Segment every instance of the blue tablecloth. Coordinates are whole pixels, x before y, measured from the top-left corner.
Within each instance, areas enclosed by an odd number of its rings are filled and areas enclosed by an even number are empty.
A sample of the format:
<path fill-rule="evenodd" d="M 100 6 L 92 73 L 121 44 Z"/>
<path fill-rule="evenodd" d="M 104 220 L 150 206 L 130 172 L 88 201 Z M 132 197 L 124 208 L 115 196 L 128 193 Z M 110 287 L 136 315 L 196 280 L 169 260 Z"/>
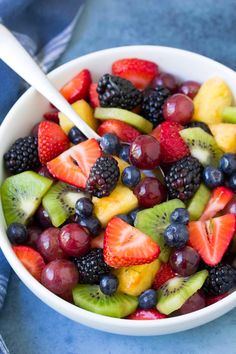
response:
<path fill-rule="evenodd" d="M 221 1 L 209 0 L 148 0 L 88 0 L 86 8 L 81 18 L 70 46 L 58 64 L 63 63 L 80 55 L 96 50 L 115 46 L 133 44 L 157 44 L 177 47 L 195 51 L 213 58 L 231 67 L 236 69 L 236 28 L 235 24 L 236 14 L 236 2 L 232 0 Z M 12 354 L 85 354 L 94 353 L 94 347 L 97 354 L 139 354 L 143 353 L 150 354 L 186 353 L 191 354 L 216 354 L 224 352 L 228 354 L 236 353 L 236 310 L 209 324 L 186 332 L 159 337 L 129 337 L 112 335 L 93 330 L 77 324 L 63 317 L 52 310 L 35 297 L 19 280 L 16 276 L 12 275 L 6 302 L 0 316 L 0 332 L 3 336 Z"/>

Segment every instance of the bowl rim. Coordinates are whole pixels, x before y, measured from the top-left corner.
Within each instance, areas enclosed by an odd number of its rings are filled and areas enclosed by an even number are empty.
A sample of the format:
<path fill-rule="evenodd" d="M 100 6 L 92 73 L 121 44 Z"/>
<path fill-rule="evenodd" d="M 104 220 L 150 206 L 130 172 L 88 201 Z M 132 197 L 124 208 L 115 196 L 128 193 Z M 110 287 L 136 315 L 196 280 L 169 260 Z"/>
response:
<path fill-rule="evenodd" d="M 194 327 L 194 323 L 197 319 L 200 325 L 220 316 L 227 312 L 231 309 L 236 306 L 236 291 L 214 304 L 192 313 L 174 317 L 162 319 L 161 321 L 153 320 L 145 321 L 141 321 L 122 319 L 99 315 L 80 308 L 60 298 L 51 292 L 35 279 L 20 262 L 11 248 L 9 241 L 1 242 L 1 248 L 6 258 L 15 272 L 27 287 L 42 301 L 58 312 L 69 318 L 94 328 L 99 328 L 99 324 L 106 324 L 106 331 L 116 333 L 124 333 L 126 329 L 156 329 L 155 335 L 163 333 L 158 333 L 158 329 L 164 333 L 172 333 L 183 330 L 176 327 L 183 323 L 185 328 L 190 328 Z M 236 72 L 224 65 L 214 60 L 199 54 L 185 50 L 171 47 L 151 45 L 132 45 L 130 46 L 123 46 L 100 50 L 78 57 L 52 70 L 48 75 L 49 78 L 54 78 L 60 76 L 60 73 L 65 71 L 79 61 L 111 54 L 119 54 L 119 51 L 134 49 L 139 50 L 141 54 L 143 50 L 156 50 L 168 52 L 172 55 L 176 51 L 180 56 L 187 57 L 197 57 L 201 63 L 207 61 L 227 71 L 236 78 Z M 20 97 L 12 107 L 5 118 L 0 128 L 0 142 L 4 138 L 5 132 L 9 122 L 14 118 L 15 111 L 20 106 L 27 104 L 29 96 L 37 91 L 31 87 Z M 168 332 L 168 326 L 177 328 Z M 0 230 L 4 232 L 5 227 Z"/>

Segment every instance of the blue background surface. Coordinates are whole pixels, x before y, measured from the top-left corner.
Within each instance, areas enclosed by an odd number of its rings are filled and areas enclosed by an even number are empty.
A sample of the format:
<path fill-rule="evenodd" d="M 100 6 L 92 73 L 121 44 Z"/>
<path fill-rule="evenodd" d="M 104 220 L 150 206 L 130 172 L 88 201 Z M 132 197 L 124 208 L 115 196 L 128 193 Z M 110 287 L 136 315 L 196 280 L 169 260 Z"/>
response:
<path fill-rule="evenodd" d="M 167 0 L 89 0 L 78 25 L 72 41 L 63 57 L 58 64 L 61 64 L 80 55 L 100 49 L 116 46 L 132 44 L 155 44 L 171 46 L 191 50 L 208 56 L 236 69 L 236 28 L 235 24 L 236 4 L 235 0 Z M 39 300 L 13 275 L 10 283 L 8 296 L 3 310 L 0 317 L 0 330 L 12 354 L 85 354 L 89 353 L 106 354 L 139 354 L 143 353 L 150 354 L 155 353 L 162 354 L 175 353 L 200 354 L 236 353 L 236 310 L 207 325 L 181 333 L 157 337 L 136 337 L 118 336 L 104 333 L 84 327 L 73 322 L 56 313 Z"/>

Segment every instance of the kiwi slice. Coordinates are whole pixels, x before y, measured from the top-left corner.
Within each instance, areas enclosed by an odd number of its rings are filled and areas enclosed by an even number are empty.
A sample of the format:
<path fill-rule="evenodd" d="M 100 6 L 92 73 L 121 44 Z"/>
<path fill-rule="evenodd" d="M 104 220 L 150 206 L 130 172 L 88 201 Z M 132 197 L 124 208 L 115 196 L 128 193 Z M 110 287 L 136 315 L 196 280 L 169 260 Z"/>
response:
<path fill-rule="evenodd" d="M 129 124 L 142 132 L 149 134 L 152 131 L 153 127 L 152 123 L 147 120 L 141 116 L 137 114 L 130 111 L 118 108 L 104 108 L 98 107 L 100 108 L 96 108 L 94 114 L 95 118 L 97 118 L 101 120 L 105 120 L 112 119 L 119 120 Z"/>
<path fill-rule="evenodd" d="M 170 223 L 170 214 L 177 208 L 184 208 L 185 206 L 183 202 L 178 199 L 175 199 L 168 201 L 155 206 L 155 207 L 151 208 L 138 212 L 135 221 L 135 227 L 150 236 L 161 248 L 161 252 L 159 258 L 162 262 L 167 262 L 170 254 L 170 248 L 165 244 L 163 236 L 164 231 Z"/>
<path fill-rule="evenodd" d="M 88 195 L 83 192 L 72 186 L 62 182 L 58 182 L 49 189 L 48 193 L 44 197 L 42 201 L 43 206 L 47 212 L 51 220 L 52 224 L 56 227 L 60 226 L 67 220 L 69 216 L 73 215 L 75 212 L 75 205 L 77 200 L 83 197 L 88 197 Z"/>
<path fill-rule="evenodd" d="M 198 189 L 191 200 L 190 201 L 187 209 L 189 213 L 190 217 L 190 220 L 195 221 L 193 220 L 198 220 L 202 214 L 210 198 L 211 194 L 211 193 L 207 187 L 203 184 L 200 184 L 199 188 Z"/>
<path fill-rule="evenodd" d="M 180 134 L 190 148 L 191 155 L 199 160 L 200 163 L 204 166 L 211 165 L 217 167 L 219 160 L 223 153 L 218 146 L 213 136 L 207 133 L 201 128 L 189 128 L 181 131 Z"/>
<path fill-rule="evenodd" d="M 166 282 L 157 292 L 158 297 L 157 306 L 156 305 L 157 310 L 166 315 L 168 315 L 173 312 L 177 310 L 195 293 L 202 287 L 208 275 L 208 270 L 202 270 L 189 277 L 175 277 Z"/>
<path fill-rule="evenodd" d="M 75 305 L 76 305 L 86 310 L 102 315 L 111 317 L 122 318 L 127 316 L 135 311 L 138 305 L 137 297 L 132 296 L 128 295 L 118 292 L 113 295 L 109 296 L 102 293 L 98 285 L 84 285 L 78 284 L 73 290 L 73 298 Z"/>
<path fill-rule="evenodd" d="M 24 224 L 26 224 L 29 219 L 34 213 L 37 209 L 41 202 L 41 200 L 44 195 L 48 190 L 52 184 L 52 180 L 42 176 L 32 171 L 27 171 L 16 175 L 6 178 L 1 187 L 1 193 L 2 205 L 5 218 L 7 225 L 8 225 L 14 222 L 18 222 Z"/>
<path fill-rule="evenodd" d="M 236 122 L 236 107 L 227 107 L 223 110 L 222 115 L 223 122 L 227 123 L 231 123 L 235 124 Z"/>

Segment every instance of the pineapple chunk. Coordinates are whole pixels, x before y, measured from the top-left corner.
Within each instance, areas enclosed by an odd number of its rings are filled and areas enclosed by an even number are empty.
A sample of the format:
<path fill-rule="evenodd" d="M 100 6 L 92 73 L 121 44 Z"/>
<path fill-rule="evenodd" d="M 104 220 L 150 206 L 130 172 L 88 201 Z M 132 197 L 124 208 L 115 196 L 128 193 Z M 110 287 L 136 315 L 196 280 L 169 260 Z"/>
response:
<path fill-rule="evenodd" d="M 93 113 L 93 109 L 91 107 L 86 101 L 82 99 L 83 100 L 79 100 L 72 104 L 72 107 L 81 117 L 93 130 L 97 130 L 97 121 L 94 117 Z M 74 125 L 74 123 L 69 120 L 64 114 L 60 112 L 59 115 L 59 122 L 61 127 L 64 131 L 67 134 Z"/>
<path fill-rule="evenodd" d="M 147 264 L 140 265 L 128 267 L 124 267 L 114 271 L 119 280 L 119 285 L 118 290 L 129 295 L 138 296 L 144 291 L 150 288 L 154 280 L 156 274 L 160 268 L 161 262 L 157 259 L 151 263 Z"/>
<path fill-rule="evenodd" d="M 138 207 L 138 201 L 136 197 L 130 189 L 122 185 L 118 184 L 109 196 L 101 198 L 93 197 L 94 211 L 95 215 L 100 221 L 103 227 L 105 227 L 112 217 L 118 214 L 123 213 L 125 214 L 129 212 L 134 208 Z"/>
<path fill-rule="evenodd" d="M 218 146 L 225 152 L 232 153 L 236 153 L 236 125 L 234 124 L 221 123 L 221 124 L 208 125 L 215 139 Z"/>
<path fill-rule="evenodd" d="M 116 156 L 113 156 L 113 157 L 118 163 L 118 165 L 120 172 L 121 175 L 123 171 L 126 167 L 130 166 L 127 162 L 121 159 Z"/>
<path fill-rule="evenodd" d="M 232 93 L 230 89 L 226 83 L 221 78 L 215 77 L 204 82 L 194 99 L 194 111 L 193 120 L 203 122 L 207 124 L 216 124 L 222 122 L 222 112 L 224 108 L 231 105 L 233 98 Z"/>

